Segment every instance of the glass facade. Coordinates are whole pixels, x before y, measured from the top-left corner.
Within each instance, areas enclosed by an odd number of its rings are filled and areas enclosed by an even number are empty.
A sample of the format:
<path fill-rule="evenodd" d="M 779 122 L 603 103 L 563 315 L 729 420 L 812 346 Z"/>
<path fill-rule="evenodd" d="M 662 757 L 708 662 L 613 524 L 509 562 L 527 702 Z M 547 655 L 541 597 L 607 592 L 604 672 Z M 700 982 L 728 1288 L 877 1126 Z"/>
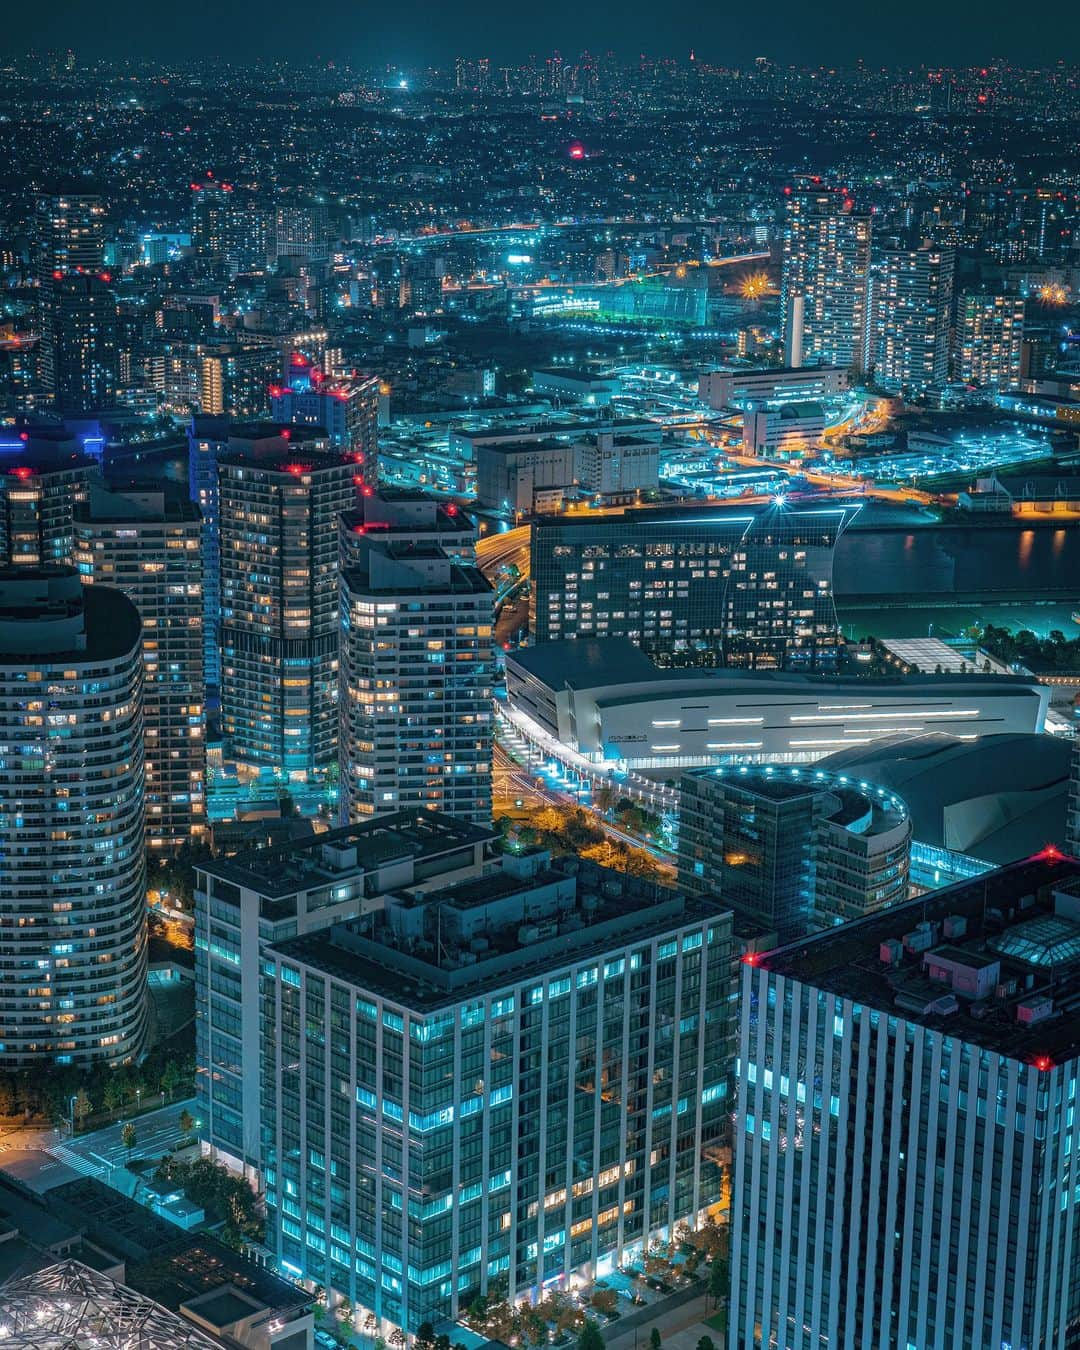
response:
<path fill-rule="evenodd" d="M 652 1235 L 670 1238 L 678 1221 L 698 1218 L 720 1203 L 730 1050 L 728 1027 L 731 950 L 730 916 L 717 914 L 599 954 L 593 945 L 587 960 L 553 963 L 500 987 L 461 993 L 424 1010 L 367 988 L 321 947 L 322 959 L 304 960 L 298 942 L 266 951 L 263 967 L 263 1125 L 270 1241 L 284 1270 L 324 1285 L 389 1324 L 409 1328 L 459 1315 L 479 1292 L 499 1287 L 518 1298 L 578 1270 L 595 1273 L 644 1249 Z"/>
<path fill-rule="evenodd" d="M 746 964 L 742 994 L 730 1327 L 739 1346 L 945 1346 L 969 1349 L 1065 1345 L 1079 1305 L 1074 1256 L 1080 1212 L 1076 1114 L 1077 1060 L 1054 1066 L 1022 1062 L 930 1027 Z"/>
<path fill-rule="evenodd" d="M 836 539 L 854 514 L 850 508 L 798 511 L 779 506 L 750 515 L 721 510 L 631 510 L 620 516 L 592 517 L 588 521 L 540 520 L 532 526 L 532 626 L 538 643 L 565 638 L 628 637 L 661 666 L 733 665 L 768 668 L 791 664 L 811 668 L 834 665 L 838 650 L 838 629 L 832 590 L 832 554 Z"/>
<path fill-rule="evenodd" d="M 813 769 L 742 766 L 685 773 L 680 782 L 680 885 L 691 892 L 721 895 L 740 917 L 788 942 L 906 900 L 910 866 L 911 824 L 905 803 L 879 786 L 850 783 L 846 777 Z"/>

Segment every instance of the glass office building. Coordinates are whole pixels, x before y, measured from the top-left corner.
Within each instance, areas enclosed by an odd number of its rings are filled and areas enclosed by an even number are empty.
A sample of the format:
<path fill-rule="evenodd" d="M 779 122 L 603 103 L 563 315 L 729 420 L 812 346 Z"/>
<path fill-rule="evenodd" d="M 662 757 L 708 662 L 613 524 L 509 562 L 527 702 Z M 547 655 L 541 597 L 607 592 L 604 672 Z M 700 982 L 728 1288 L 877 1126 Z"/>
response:
<path fill-rule="evenodd" d="M 829 668 L 839 656 L 839 634 L 832 588 L 832 559 L 835 542 L 858 508 L 849 506 L 792 508 L 781 503 L 750 513 L 722 508 L 636 509 L 617 515 L 540 519 L 531 528 L 532 628 L 538 643 L 570 638 L 629 637 L 659 665 Z"/>
<path fill-rule="evenodd" d="M 729 1338 L 738 1347 L 1060 1347 L 1072 1344 L 1080 1311 L 1076 1254 L 1080 1231 L 1080 1154 L 1076 1100 L 1080 1070 L 1076 1009 L 1080 1000 L 1080 864 L 1051 850 L 768 954 L 744 957 L 740 1025 Z"/>
<path fill-rule="evenodd" d="M 534 852 L 504 856 L 501 871 L 440 891 L 401 891 L 373 916 L 267 949 L 263 957 L 263 1118 L 269 1242 L 286 1273 L 314 1281 L 390 1326 L 410 1329 L 458 1316 L 481 1291 L 503 1289 L 515 1300 L 578 1272 L 601 1275 L 718 1206 L 731 1053 L 729 1022 L 732 946 L 730 915 L 712 900 L 693 899 L 574 860 Z"/>

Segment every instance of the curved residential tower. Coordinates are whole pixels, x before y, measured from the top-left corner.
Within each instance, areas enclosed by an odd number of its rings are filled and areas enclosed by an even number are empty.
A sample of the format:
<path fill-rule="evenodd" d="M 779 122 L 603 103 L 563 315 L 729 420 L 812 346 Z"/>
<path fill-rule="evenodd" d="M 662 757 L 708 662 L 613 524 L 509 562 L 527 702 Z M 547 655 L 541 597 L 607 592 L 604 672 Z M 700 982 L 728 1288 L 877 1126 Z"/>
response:
<path fill-rule="evenodd" d="M 84 590 L 71 568 L 0 570 L 0 918 L 0 1066 L 15 1068 L 43 1061 L 78 1064 L 131 1061 L 143 1047 L 146 1022 L 147 941 L 145 907 L 141 625 L 135 606 L 120 592 L 97 586 Z"/>

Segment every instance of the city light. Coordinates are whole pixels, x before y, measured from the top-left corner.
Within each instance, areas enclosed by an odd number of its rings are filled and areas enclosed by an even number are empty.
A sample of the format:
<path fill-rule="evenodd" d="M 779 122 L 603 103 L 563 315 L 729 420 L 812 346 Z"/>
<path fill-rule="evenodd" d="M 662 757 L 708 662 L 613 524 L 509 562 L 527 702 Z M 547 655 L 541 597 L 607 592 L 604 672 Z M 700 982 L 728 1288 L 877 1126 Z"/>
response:
<path fill-rule="evenodd" d="M 930 16 L 838 5 L 682 12 L 454 6 L 325 23 L 268 0 L 257 16 L 180 6 L 149 25 L 79 1 L 14 13 L 0 111 L 7 172 L 0 261 L 0 1210 L 34 1251 L 0 1287 L 0 1343 L 117 1343 L 142 1326 L 168 1350 L 257 1339 L 422 1350 L 481 1344 L 578 1350 L 730 1345 L 1061 1347 L 1080 1327 L 1076 1093 L 1080 1070 L 1080 206 L 1075 15 L 990 7 L 973 26 L 952 0 Z"/>

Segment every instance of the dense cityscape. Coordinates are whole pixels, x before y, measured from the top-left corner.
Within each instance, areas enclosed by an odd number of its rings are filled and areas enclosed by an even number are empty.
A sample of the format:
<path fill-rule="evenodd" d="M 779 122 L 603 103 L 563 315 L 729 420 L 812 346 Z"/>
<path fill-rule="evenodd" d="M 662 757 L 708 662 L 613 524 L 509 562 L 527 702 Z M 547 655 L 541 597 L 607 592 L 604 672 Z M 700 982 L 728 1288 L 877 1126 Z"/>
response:
<path fill-rule="evenodd" d="M 1080 1350 L 1080 65 L 995 59 L 980 65 L 791 62 L 571 49 L 364 63 L 342 52 L 277 58 L 108 56 L 66 45 L 4 55 L 0 91 L 0 1340 L 8 1347 L 318 1350 L 751 1350 Z"/>

